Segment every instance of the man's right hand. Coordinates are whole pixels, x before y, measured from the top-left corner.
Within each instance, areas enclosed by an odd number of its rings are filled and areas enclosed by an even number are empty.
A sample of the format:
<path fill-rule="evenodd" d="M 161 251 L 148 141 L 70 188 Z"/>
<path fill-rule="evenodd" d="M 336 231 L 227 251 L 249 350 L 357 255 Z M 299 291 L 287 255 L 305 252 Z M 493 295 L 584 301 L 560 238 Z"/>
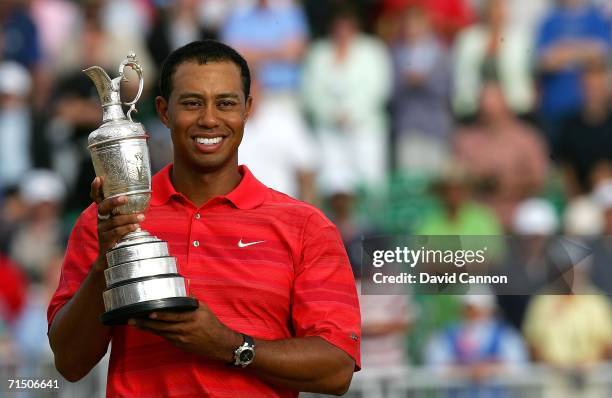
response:
<path fill-rule="evenodd" d="M 105 253 L 112 248 L 123 236 L 130 232 L 136 231 L 139 227 L 139 223 L 145 220 L 143 213 L 137 213 L 125 215 L 113 214 L 113 210 L 118 207 L 127 203 L 127 196 L 122 196 L 106 199 L 104 199 L 102 187 L 103 181 L 101 177 L 97 177 L 92 181 L 90 196 L 93 201 L 97 203 L 98 207 L 98 219 L 97 226 L 99 249 L 99 255 L 95 266 L 101 269 L 107 268 Z"/>

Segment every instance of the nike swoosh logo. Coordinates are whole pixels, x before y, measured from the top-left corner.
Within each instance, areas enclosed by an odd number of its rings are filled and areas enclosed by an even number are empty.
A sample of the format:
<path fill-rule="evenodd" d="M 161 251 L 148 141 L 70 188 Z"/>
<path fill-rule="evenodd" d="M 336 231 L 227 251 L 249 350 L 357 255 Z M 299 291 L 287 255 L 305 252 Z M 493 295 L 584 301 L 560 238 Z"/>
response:
<path fill-rule="evenodd" d="M 261 243 L 266 242 L 264 241 L 256 241 L 247 243 L 243 243 L 241 238 L 240 241 L 238 243 L 238 247 L 242 248 L 250 246 Z"/>

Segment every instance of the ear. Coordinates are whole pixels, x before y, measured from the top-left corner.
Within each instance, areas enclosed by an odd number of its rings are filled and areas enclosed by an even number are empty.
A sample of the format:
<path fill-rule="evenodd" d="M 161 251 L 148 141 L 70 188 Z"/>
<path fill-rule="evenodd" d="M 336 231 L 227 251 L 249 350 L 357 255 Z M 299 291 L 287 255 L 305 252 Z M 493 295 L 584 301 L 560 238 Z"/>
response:
<path fill-rule="evenodd" d="M 246 101 L 245 107 L 244 122 L 246 122 L 250 116 L 252 111 L 253 103 L 253 97 L 249 95 L 249 96 Z"/>
<path fill-rule="evenodd" d="M 157 96 L 155 99 L 155 104 L 157 113 L 159 118 L 164 125 L 168 128 L 170 128 L 169 124 L 168 111 L 168 103 L 166 99 L 161 96 Z"/>

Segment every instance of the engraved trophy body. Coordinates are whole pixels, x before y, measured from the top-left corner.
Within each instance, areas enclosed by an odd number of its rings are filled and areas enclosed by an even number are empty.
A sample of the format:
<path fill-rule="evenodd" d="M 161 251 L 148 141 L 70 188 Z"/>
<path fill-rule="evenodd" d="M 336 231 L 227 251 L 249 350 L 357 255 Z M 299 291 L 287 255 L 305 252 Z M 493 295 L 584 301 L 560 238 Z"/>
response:
<path fill-rule="evenodd" d="M 127 203 L 115 209 L 114 214 L 126 214 L 144 212 L 148 207 L 151 196 L 151 174 L 146 132 L 142 124 L 132 121 L 131 114 L 143 90 L 142 70 L 134 54 L 130 54 L 120 65 L 118 77 L 111 79 L 101 67 L 93 66 L 84 70 L 96 86 L 103 108 L 103 124 L 89 135 L 88 144 L 96 174 L 103 178 L 104 199 L 120 196 L 127 196 Z M 105 271 L 106 290 L 102 293 L 106 312 L 100 318 L 105 325 L 123 324 L 130 318 L 144 315 L 154 310 L 191 310 L 198 307 L 197 300 L 188 296 L 184 277 L 179 275 L 175 258 L 169 255 L 167 242 L 161 240 L 145 231 L 139 229 L 124 236 L 106 255 L 108 267 Z M 120 96 L 120 82 L 126 79 L 124 72 L 126 65 L 134 70 L 139 76 L 139 88 L 135 99 L 123 104 L 131 107 L 125 117 Z"/>

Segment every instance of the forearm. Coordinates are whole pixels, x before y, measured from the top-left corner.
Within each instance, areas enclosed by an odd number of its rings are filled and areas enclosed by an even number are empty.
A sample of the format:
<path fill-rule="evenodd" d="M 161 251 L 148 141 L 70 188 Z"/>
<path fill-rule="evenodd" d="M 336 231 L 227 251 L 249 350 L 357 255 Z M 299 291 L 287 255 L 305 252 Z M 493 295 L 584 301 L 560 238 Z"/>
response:
<path fill-rule="evenodd" d="M 355 364 L 352 358 L 348 354 L 319 337 L 306 337 L 272 341 L 256 340 L 256 352 L 255 361 L 247 368 L 252 372 L 269 383 L 299 391 L 304 391 L 337 394 L 342 394 L 347 390 L 351 380 Z"/>
<path fill-rule="evenodd" d="M 102 265 L 95 265 L 87 276 L 77 292 L 73 297 L 55 316 L 49 332 L 50 345 L 54 353 L 56 368 L 68 381 L 76 381 L 86 375 L 105 354 L 111 337 L 111 328 L 103 325 L 98 318 L 104 311 L 102 293 L 105 288 L 105 283 Z"/>

